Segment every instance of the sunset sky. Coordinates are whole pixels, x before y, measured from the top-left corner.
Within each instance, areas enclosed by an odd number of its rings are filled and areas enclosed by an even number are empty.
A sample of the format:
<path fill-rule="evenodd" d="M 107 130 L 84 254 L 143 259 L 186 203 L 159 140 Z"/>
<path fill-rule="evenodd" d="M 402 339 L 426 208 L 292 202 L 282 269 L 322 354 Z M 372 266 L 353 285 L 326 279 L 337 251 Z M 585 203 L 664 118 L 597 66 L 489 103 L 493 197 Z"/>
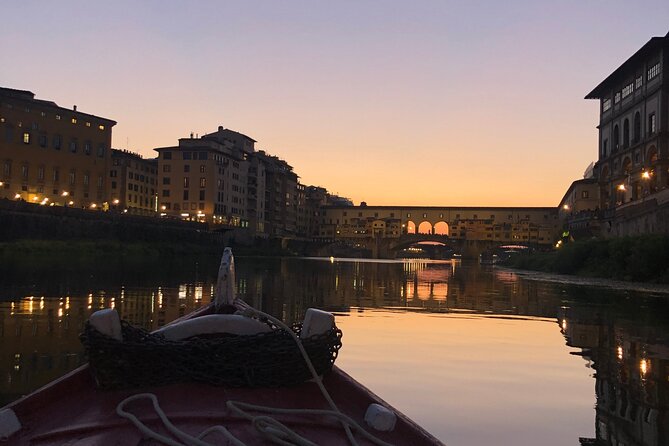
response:
<path fill-rule="evenodd" d="M 582 97 L 653 36 L 664 36 L 669 30 L 669 1 L 468 1 L 132 1 L 20 1 L 2 1 L 0 35 L 0 86 L 33 91 L 37 97 L 118 121 L 113 131 L 113 147 L 129 149 L 153 158 L 155 147 L 175 145 L 180 137 L 214 131 L 219 124 L 257 139 L 257 146 L 290 162 L 304 184 L 322 185 L 332 192 L 374 205 L 508 206 L 555 206 L 596 155 L 598 103 Z"/>

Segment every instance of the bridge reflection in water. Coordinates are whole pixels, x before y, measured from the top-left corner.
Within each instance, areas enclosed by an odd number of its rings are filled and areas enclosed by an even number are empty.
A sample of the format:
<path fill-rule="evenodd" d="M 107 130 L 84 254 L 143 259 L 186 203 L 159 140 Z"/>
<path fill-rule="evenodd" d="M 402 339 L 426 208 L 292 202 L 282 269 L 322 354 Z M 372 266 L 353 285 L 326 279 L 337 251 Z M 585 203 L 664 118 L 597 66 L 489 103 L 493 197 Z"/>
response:
<path fill-rule="evenodd" d="M 325 259 L 250 259 L 238 258 L 238 293 L 256 307 L 290 321 L 301 319 L 307 307 L 317 306 L 344 315 L 369 309 L 384 308 L 436 313 L 469 312 L 508 317 L 518 316 L 554 320 L 569 346 L 579 349 L 584 365 L 592 369 L 595 377 L 596 405 L 595 435 L 603 444 L 654 445 L 669 444 L 669 329 L 663 315 L 669 314 L 666 298 L 596 290 L 522 279 L 513 272 L 452 261 L 384 261 Z M 29 293 L 16 295 L 16 288 L 4 281 L 0 293 L 0 369 L 5 373 L 0 385 L 0 402 L 6 403 L 67 372 L 84 361 L 78 335 L 90 312 L 103 308 L 116 308 L 124 319 L 148 329 L 154 329 L 210 301 L 212 297 L 216 264 L 200 266 L 200 280 L 185 280 L 181 285 L 172 285 L 170 279 L 156 280 L 153 286 L 123 285 L 123 281 L 102 287 L 81 289 L 73 287 L 61 294 L 40 291 L 39 283 Z"/>

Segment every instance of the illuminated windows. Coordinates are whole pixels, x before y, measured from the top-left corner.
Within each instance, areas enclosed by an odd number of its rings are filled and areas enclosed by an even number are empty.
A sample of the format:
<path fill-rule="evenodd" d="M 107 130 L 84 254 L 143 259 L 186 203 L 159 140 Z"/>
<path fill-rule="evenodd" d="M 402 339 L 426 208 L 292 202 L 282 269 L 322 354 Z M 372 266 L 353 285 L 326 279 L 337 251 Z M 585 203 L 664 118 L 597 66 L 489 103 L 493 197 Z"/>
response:
<path fill-rule="evenodd" d="M 30 144 L 30 133 L 28 132 L 24 132 L 23 135 L 23 143 L 26 144 Z"/>

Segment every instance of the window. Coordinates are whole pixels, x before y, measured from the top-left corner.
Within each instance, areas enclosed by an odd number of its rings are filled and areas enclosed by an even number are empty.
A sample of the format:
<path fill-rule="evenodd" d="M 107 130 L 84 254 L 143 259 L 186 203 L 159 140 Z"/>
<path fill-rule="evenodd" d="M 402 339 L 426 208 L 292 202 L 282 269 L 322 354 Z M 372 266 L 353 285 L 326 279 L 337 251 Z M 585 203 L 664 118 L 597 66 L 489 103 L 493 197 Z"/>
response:
<path fill-rule="evenodd" d="M 72 124 L 76 124 L 77 122 L 77 118 L 73 117 L 72 119 L 71 117 L 71 122 Z"/>
<path fill-rule="evenodd" d="M 171 166 L 169 165 L 163 165 L 163 172 L 167 173 L 171 172 Z"/>
<path fill-rule="evenodd" d="M 170 195 L 170 190 L 168 189 L 163 189 L 162 192 L 162 196 L 165 197 L 169 197 Z"/>
<path fill-rule="evenodd" d="M 640 113 L 636 112 L 634 118 L 633 142 L 637 143 L 640 141 L 641 135 L 641 126 Z"/>
<path fill-rule="evenodd" d="M 188 188 L 189 186 L 189 177 L 184 177 L 183 182 L 184 188 Z"/>
<path fill-rule="evenodd" d="M 582 191 L 581 194 L 581 198 L 585 199 L 589 198 L 589 191 Z"/>
<path fill-rule="evenodd" d="M 70 152 L 75 153 L 77 152 L 77 141 L 75 140 L 71 140 L 69 144 L 69 148 Z"/>
<path fill-rule="evenodd" d="M 58 182 L 59 180 L 59 170 L 58 168 L 54 168 L 53 171 L 53 176 L 52 176 L 54 183 Z"/>
<path fill-rule="evenodd" d="M 648 69 L 647 78 L 649 80 L 653 79 L 655 77 L 659 74 L 660 70 L 660 64 L 658 61 L 657 63 Z"/>
<path fill-rule="evenodd" d="M 61 120 L 61 115 L 56 114 L 55 117 L 56 120 Z"/>
<path fill-rule="evenodd" d="M 86 127 L 91 127 L 91 122 L 86 122 Z"/>
<path fill-rule="evenodd" d="M 115 181 L 111 181 L 111 187 L 112 189 L 116 189 L 117 187 L 117 182 Z"/>
<path fill-rule="evenodd" d="M 44 166 L 39 166 L 38 169 L 38 180 L 40 181 L 44 181 L 44 176 L 45 170 Z"/>
<path fill-rule="evenodd" d="M 27 179 L 28 178 L 29 168 L 28 170 L 28 165 L 22 165 L 21 168 L 21 174 L 23 179 Z"/>
<path fill-rule="evenodd" d="M 183 193 L 183 200 L 188 200 L 189 198 L 189 192 L 188 190 L 184 190 Z"/>
<path fill-rule="evenodd" d="M 163 153 L 163 159 L 167 160 L 171 160 L 172 158 L 172 152 L 168 151 L 164 152 Z"/>
<path fill-rule="evenodd" d="M 655 113 L 651 113 L 648 117 L 648 131 L 651 135 L 652 134 L 656 132 L 656 115 Z"/>
<path fill-rule="evenodd" d="M 206 169 L 206 166 L 205 165 L 201 165 L 200 168 L 200 173 L 205 173 Z"/>
<path fill-rule="evenodd" d="M 129 183 L 128 186 L 128 190 L 131 191 L 133 190 L 133 185 Z"/>
<path fill-rule="evenodd" d="M 90 179 L 90 175 L 88 173 L 84 173 L 83 179 L 83 183 L 85 187 L 89 186 Z"/>
<path fill-rule="evenodd" d="M 613 145 L 612 149 L 614 153 L 615 152 L 617 151 L 619 147 L 619 139 L 620 137 L 619 126 L 617 125 L 614 126 L 613 135 Z"/>
<path fill-rule="evenodd" d="M 182 152 L 183 160 L 191 160 L 192 158 L 192 153 L 190 152 Z"/>
<path fill-rule="evenodd" d="M 98 157 L 103 158 L 104 158 L 106 150 L 106 146 L 104 144 L 100 144 L 98 147 L 97 154 Z"/>
<path fill-rule="evenodd" d="M 190 172 L 190 165 L 186 164 L 185 166 L 184 164 L 184 172 Z"/>
<path fill-rule="evenodd" d="M 205 190 L 200 190 L 199 193 L 199 199 L 200 201 L 204 201 L 205 199 Z"/>
<path fill-rule="evenodd" d="M 614 98 L 614 103 L 619 103 L 621 99 L 621 92 L 616 92 Z"/>
<path fill-rule="evenodd" d="M 69 172 L 69 184 L 73 186 L 75 184 L 76 178 L 76 173 L 74 170 Z"/>
<path fill-rule="evenodd" d="M 603 141 L 602 150 L 602 157 L 606 157 L 607 156 L 608 148 L 608 139 L 604 139 Z"/>
<path fill-rule="evenodd" d="M 636 78 L 635 83 L 635 89 L 638 89 L 642 87 L 643 80 L 643 76 L 640 76 Z"/>
<path fill-rule="evenodd" d="M 90 141 L 86 141 L 84 144 L 84 152 L 86 155 L 90 155 L 91 151 L 91 143 Z"/>
<path fill-rule="evenodd" d="M 164 185 L 168 185 L 170 184 L 171 178 L 169 177 L 163 177 L 163 179 L 162 184 Z"/>
<path fill-rule="evenodd" d="M 26 144 L 30 144 L 30 133 L 28 132 L 24 132 L 23 135 L 23 143 Z"/>
<path fill-rule="evenodd" d="M 41 133 L 39 136 L 39 145 L 44 148 L 47 147 L 47 143 L 48 141 L 47 136 L 45 133 Z"/>
<path fill-rule="evenodd" d="M 206 186 L 206 178 L 202 177 L 201 179 L 200 177 L 200 186 L 201 188 L 205 188 Z"/>
<path fill-rule="evenodd" d="M 622 98 L 625 98 L 630 95 L 633 91 L 634 87 L 633 83 L 631 83 L 627 85 L 622 89 Z"/>
<path fill-rule="evenodd" d="M 199 160 L 207 160 L 207 152 L 199 152 L 199 157 L 198 155 Z"/>
<path fill-rule="evenodd" d="M 98 176 L 97 185 L 98 189 L 101 188 L 102 188 L 104 179 L 102 175 L 100 175 Z"/>
<path fill-rule="evenodd" d="M 625 118 L 623 126 L 623 144 L 626 149 L 629 146 L 630 138 L 630 131 L 629 120 Z"/>

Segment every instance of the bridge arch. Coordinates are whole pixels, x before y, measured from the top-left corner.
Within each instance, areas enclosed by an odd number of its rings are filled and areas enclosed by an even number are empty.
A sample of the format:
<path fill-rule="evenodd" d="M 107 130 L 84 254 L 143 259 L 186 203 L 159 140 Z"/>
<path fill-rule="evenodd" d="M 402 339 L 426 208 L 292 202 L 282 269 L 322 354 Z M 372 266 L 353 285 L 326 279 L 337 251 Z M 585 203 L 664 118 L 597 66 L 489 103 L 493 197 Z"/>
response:
<path fill-rule="evenodd" d="M 434 226 L 433 233 L 437 235 L 449 235 L 449 226 L 447 222 L 443 221 L 438 221 Z"/>
<path fill-rule="evenodd" d="M 406 233 L 409 234 L 415 234 L 417 233 L 416 230 L 417 229 L 415 223 L 412 221 L 410 220 L 406 222 Z"/>
<path fill-rule="evenodd" d="M 433 228 L 431 223 L 427 221 L 422 221 L 418 227 L 418 229 L 417 233 L 420 234 L 433 234 Z"/>

